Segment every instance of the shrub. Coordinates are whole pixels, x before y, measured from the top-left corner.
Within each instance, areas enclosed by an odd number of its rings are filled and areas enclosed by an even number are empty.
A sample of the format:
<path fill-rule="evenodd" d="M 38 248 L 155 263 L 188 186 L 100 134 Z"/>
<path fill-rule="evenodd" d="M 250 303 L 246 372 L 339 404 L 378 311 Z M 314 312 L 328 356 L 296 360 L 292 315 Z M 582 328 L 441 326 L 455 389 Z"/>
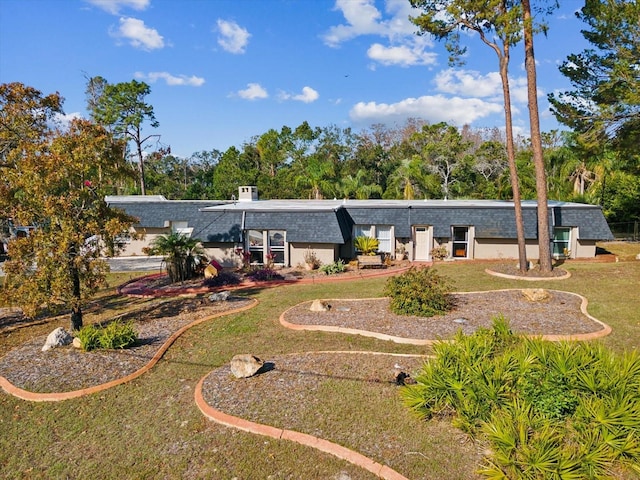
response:
<path fill-rule="evenodd" d="M 121 349 L 129 347 L 135 344 L 137 340 L 137 334 L 132 322 L 123 323 L 118 321 L 108 323 L 106 326 L 96 325 L 86 325 L 76 332 L 76 337 L 80 339 L 82 350 L 89 351 L 100 348 L 105 349 Z"/>
<path fill-rule="evenodd" d="M 436 247 L 432 249 L 430 253 L 433 259 L 438 260 L 443 260 L 447 258 L 449 254 L 446 246 L 442 245 L 443 246 Z"/>
<path fill-rule="evenodd" d="M 327 275 L 331 275 L 341 273 L 346 270 L 346 265 L 340 258 L 339 260 L 330 264 L 326 264 L 321 266 L 319 270 Z"/>
<path fill-rule="evenodd" d="M 379 247 L 379 243 L 378 239 L 372 237 L 364 236 L 359 236 L 354 239 L 354 246 L 356 251 L 363 255 L 375 255 Z"/>
<path fill-rule="evenodd" d="M 428 317 L 445 313 L 453 307 L 451 294 L 452 286 L 449 280 L 439 275 L 429 267 L 419 268 L 412 267 L 405 273 L 388 279 L 383 293 L 391 298 L 390 304 L 392 312 L 402 315 L 414 315 Z"/>
<path fill-rule="evenodd" d="M 505 318 L 496 318 L 492 329 L 480 329 L 470 336 L 458 333 L 452 342 L 439 342 L 434 347 L 435 359 L 426 364 L 415 377 L 417 384 L 401 388 L 404 403 L 419 417 L 449 416 L 454 425 L 489 444 L 488 456 L 479 472 L 489 478 L 529 479 L 536 478 L 609 478 L 611 471 L 619 471 L 624 479 L 624 473 L 640 473 L 640 450 L 637 442 L 640 425 L 640 354 L 635 351 L 618 356 L 601 345 L 588 343 L 555 343 L 538 339 L 526 339 L 512 334 Z"/>
<path fill-rule="evenodd" d="M 230 285 L 236 285 L 241 283 L 241 278 L 236 274 L 232 272 L 228 271 L 220 271 L 216 276 L 207 278 L 203 280 L 203 285 L 210 288 L 215 287 L 220 287 Z"/>
<path fill-rule="evenodd" d="M 279 280 L 283 280 L 283 277 L 275 271 L 271 269 L 267 268 L 260 268 L 262 269 L 257 269 L 247 274 L 247 277 L 256 282 L 263 281 Z"/>
<path fill-rule="evenodd" d="M 304 257 L 305 263 L 310 269 L 314 270 L 320 267 L 320 266 L 322 262 L 318 259 L 315 251 L 309 247 L 305 252 Z"/>

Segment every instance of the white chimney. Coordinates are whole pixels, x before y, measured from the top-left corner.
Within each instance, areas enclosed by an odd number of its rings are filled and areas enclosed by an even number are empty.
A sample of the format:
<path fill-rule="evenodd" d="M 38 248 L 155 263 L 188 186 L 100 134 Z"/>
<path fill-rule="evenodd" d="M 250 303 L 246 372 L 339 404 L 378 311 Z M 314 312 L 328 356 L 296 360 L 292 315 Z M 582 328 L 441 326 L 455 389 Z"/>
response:
<path fill-rule="evenodd" d="M 256 186 L 239 186 L 239 194 L 238 201 L 242 202 L 257 201 L 258 199 L 258 192 Z"/>

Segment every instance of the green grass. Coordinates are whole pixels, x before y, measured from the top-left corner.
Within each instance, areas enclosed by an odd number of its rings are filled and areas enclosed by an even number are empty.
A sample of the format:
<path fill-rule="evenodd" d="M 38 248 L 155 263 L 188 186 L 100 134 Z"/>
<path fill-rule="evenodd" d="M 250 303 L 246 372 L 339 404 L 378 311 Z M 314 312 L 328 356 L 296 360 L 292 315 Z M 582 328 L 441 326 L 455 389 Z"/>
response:
<path fill-rule="evenodd" d="M 284 353 L 321 350 L 371 350 L 404 353 L 427 353 L 424 348 L 347 335 L 318 332 L 294 332 L 279 326 L 278 315 L 291 305 L 316 298 L 381 296 L 386 279 L 372 279 L 348 283 L 343 282 L 258 289 L 250 293 L 261 302 L 255 309 L 195 326 L 178 339 L 152 371 L 132 382 L 97 394 L 59 403 L 29 403 L 0 392 L 0 470 L 4 478 L 199 478 L 242 479 L 335 478 L 342 472 L 354 480 L 376 478 L 361 469 L 310 448 L 229 429 L 206 420 L 194 404 L 193 393 L 197 381 L 213 369 L 225 364 L 237 353 L 252 353 L 263 358 Z M 369 384 L 337 381 L 323 385 L 320 397 L 322 411 L 330 413 L 323 428 L 336 430 L 337 436 L 362 435 L 361 442 L 403 442 L 403 459 L 396 468 L 408 478 L 469 479 L 477 466 L 473 461 L 481 447 L 464 441 L 465 437 L 445 422 L 421 422 L 408 413 L 395 389 L 379 389 Z M 539 282 L 534 286 L 577 292 L 589 298 L 589 313 L 612 326 L 614 332 L 602 342 L 617 351 L 640 347 L 640 262 L 599 263 L 575 261 L 563 266 L 573 274 L 569 280 Z M 488 276 L 483 270 L 488 264 L 465 262 L 438 263 L 437 271 L 453 279 L 455 291 L 468 291 L 531 287 L 531 283 Z M 51 329 L 53 324 L 23 328 L 10 334 L 0 333 L 0 352 Z M 111 291 L 106 291 L 91 314 L 103 319 L 110 309 L 119 314 L 128 305 Z M 146 300 L 134 300 L 135 307 L 144 307 Z M 66 316 L 61 325 L 69 325 Z"/>

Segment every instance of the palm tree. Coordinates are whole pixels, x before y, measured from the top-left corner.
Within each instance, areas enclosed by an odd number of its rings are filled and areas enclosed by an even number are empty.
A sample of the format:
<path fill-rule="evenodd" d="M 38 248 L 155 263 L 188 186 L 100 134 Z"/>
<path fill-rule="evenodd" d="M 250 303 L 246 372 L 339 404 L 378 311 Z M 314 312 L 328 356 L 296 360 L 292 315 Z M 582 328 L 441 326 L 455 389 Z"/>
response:
<path fill-rule="evenodd" d="M 166 264 L 167 272 L 172 283 L 186 280 L 194 276 L 200 259 L 204 257 L 204 252 L 199 239 L 193 238 L 181 233 L 175 232 L 170 233 L 172 234 L 157 236 L 151 243 L 150 255 L 162 255 Z"/>

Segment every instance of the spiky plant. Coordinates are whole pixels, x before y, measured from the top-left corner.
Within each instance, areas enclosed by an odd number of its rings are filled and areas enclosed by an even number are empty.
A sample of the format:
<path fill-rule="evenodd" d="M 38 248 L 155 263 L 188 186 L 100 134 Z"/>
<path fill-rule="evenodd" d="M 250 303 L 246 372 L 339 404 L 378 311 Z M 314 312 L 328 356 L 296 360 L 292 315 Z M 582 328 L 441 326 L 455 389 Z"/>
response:
<path fill-rule="evenodd" d="M 619 356 L 599 344 L 588 344 L 571 342 L 553 343 L 537 339 L 527 340 L 511 333 L 505 319 L 495 319 L 493 329 L 480 329 L 470 337 L 460 333 L 450 342 L 440 342 L 434 346 L 436 358 L 426 364 L 415 377 L 417 383 L 401 389 L 404 402 L 418 417 L 449 416 L 454 425 L 473 436 L 483 438 L 490 443 L 490 452 L 480 469 L 481 474 L 492 479 L 592 479 L 609 478 L 612 471 L 640 475 L 640 356 L 636 350 Z"/>

